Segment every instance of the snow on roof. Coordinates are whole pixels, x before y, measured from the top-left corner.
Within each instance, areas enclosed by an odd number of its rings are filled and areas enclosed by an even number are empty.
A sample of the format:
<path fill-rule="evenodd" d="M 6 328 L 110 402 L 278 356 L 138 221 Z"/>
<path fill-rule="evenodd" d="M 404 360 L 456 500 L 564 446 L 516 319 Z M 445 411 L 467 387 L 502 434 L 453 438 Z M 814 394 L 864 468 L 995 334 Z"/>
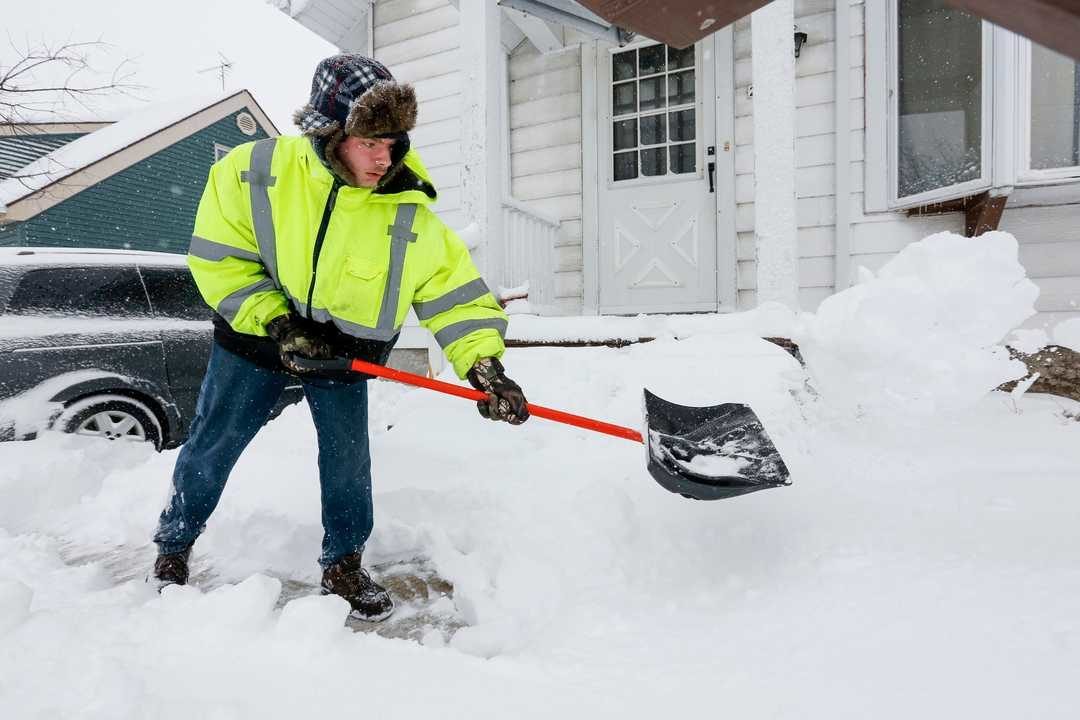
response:
<path fill-rule="evenodd" d="M 136 262 L 147 264 L 177 266 L 186 266 L 186 256 L 169 253 L 150 251 L 88 248 L 26 247 L 0 247 L 0 266 L 29 265 L 37 265 L 92 264 L 96 265 L 129 264 Z"/>
<path fill-rule="evenodd" d="M 238 94 L 232 91 L 224 96 L 203 96 L 158 103 L 144 108 L 120 121 L 77 139 L 34 161 L 0 183 L 0 205 L 13 203 L 27 196 L 123 149 L 142 139 L 167 128 L 202 110 Z"/>

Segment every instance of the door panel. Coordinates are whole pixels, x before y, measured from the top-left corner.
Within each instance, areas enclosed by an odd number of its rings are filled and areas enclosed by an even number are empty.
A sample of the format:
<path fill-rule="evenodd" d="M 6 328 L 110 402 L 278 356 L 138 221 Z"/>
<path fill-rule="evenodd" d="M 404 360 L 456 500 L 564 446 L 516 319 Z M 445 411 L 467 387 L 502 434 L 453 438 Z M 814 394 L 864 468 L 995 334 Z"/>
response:
<path fill-rule="evenodd" d="M 598 134 L 601 184 L 599 196 L 599 302 L 601 312 L 659 312 L 717 310 L 716 196 L 709 168 L 715 168 L 715 69 L 711 38 L 683 51 L 657 43 L 600 52 L 597 78 L 600 125 Z"/>

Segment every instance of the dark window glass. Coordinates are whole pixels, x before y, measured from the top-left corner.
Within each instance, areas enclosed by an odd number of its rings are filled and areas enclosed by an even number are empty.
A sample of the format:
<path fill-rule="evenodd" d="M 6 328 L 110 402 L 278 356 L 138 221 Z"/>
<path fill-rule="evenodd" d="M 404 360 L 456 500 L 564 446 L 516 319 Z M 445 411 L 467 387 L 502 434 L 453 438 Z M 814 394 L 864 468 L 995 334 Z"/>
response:
<path fill-rule="evenodd" d="M 695 47 L 691 46 L 681 50 L 668 47 L 668 54 L 669 70 L 673 70 L 693 67 L 695 60 Z"/>
<path fill-rule="evenodd" d="M 613 134 L 614 150 L 617 151 L 633 148 L 637 146 L 637 119 L 616 121 L 613 125 Z"/>
<path fill-rule="evenodd" d="M 666 174 L 666 148 L 660 148 L 650 149 L 641 151 L 641 166 L 642 174 L 646 176 L 658 176 Z"/>
<path fill-rule="evenodd" d="M 630 82 L 613 86 L 613 114 L 616 116 L 637 112 L 636 82 Z"/>
<path fill-rule="evenodd" d="M 91 266 L 47 268 L 29 271 L 22 278 L 13 293 L 7 311 L 14 314 L 32 314 L 70 316 L 147 317 L 150 313 L 148 302 L 135 266 Z"/>
<path fill-rule="evenodd" d="M 630 79 L 636 77 L 636 50 L 632 50 L 613 55 L 612 65 L 613 71 L 613 80 L 617 81 Z"/>
<path fill-rule="evenodd" d="M 692 143 L 687 144 L 675 145 L 670 147 L 670 165 L 672 173 L 678 174 L 687 173 L 691 173 L 696 171 L 696 145 Z"/>
<path fill-rule="evenodd" d="M 209 320 L 212 316 L 212 310 L 204 301 L 187 267 L 170 268 L 141 266 L 140 271 L 149 294 L 153 311 L 157 317 L 171 318 L 187 320 Z"/>
<path fill-rule="evenodd" d="M 663 90 L 664 86 L 664 77 L 660 76 L 653 78 L 640 81 L 640 110 L 644 111 L 664 107 L 665 101 Z"/>
<path fill-rule="evenodd" d="M 670 105 L 679 105 L 693 103 L 695 99 L 695 75 L 693 70 L 672 74 L 668 76 L 669 83 L 668 88 L 668 101 Z"/>
<path fill-rule="evenodd" d="M 665 114 L 645 116 L 640 119 L 641 126 L 641 145 L 654 145 L 666 142 Z"/>
<path fill-rule="evenodd" d="M 670 113 L 670 137 L 672 141 L 691 141 L 696 139 L 695 134 L 695 110 L 689 109 Z"/>
<path fill-rule="evenodd" d="M 665 45 L 657 45 L 640 49 L 639 54 L 639 65 L 640 75 L 645 76 L 665 71 Z"/>
<path fill-rule="evenodd" d="M 614 155 L 614 180 L 617 181 L 633 179 L 638 176 L 637 151 L 630 152 L 618 153 Z"/>

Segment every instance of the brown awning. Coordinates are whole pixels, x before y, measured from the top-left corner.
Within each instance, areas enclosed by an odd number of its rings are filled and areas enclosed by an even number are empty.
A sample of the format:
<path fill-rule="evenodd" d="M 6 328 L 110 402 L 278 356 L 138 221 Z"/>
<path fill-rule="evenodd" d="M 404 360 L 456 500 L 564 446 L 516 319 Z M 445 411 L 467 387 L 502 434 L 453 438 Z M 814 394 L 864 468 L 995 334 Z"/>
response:
<path fill-rule="evenodd" d="M 606 20 L 619 27 L 678 48 L 685 48 L 765 5 L 770 0 L 729 0 L 725 2 L 698 0 L 578 0 L 579 3 Z"/>
<path fill-rule="evenodd" d="M 723 2 L 712 0 L 578 0 L 579 4 L 617 26 L 679 48 L 684 48 L 767 4 L 768 0 L 730 0 Z M 944 0 L 948 3 L 1022 35 L 1069 57 L 1080 58 L 1080 0 Z"/>

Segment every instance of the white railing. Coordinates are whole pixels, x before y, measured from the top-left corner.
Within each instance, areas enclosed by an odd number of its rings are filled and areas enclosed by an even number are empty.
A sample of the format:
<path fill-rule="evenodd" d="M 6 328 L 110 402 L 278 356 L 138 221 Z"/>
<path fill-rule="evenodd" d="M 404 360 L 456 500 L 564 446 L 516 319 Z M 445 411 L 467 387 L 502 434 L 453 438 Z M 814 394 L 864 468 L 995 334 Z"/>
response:
<path fill-rule="evenodd" d="M 554 305 L 555 245 L 558 237 L 560 221 L 535 210 L 512 198 L 504 198 L 503 203 L 503 230 L 506 241 L 502 279 L 503 286 L 507 289 L 527 287 L 528 300 L 533 312 L 543 313 L 545 308 Z"/>

